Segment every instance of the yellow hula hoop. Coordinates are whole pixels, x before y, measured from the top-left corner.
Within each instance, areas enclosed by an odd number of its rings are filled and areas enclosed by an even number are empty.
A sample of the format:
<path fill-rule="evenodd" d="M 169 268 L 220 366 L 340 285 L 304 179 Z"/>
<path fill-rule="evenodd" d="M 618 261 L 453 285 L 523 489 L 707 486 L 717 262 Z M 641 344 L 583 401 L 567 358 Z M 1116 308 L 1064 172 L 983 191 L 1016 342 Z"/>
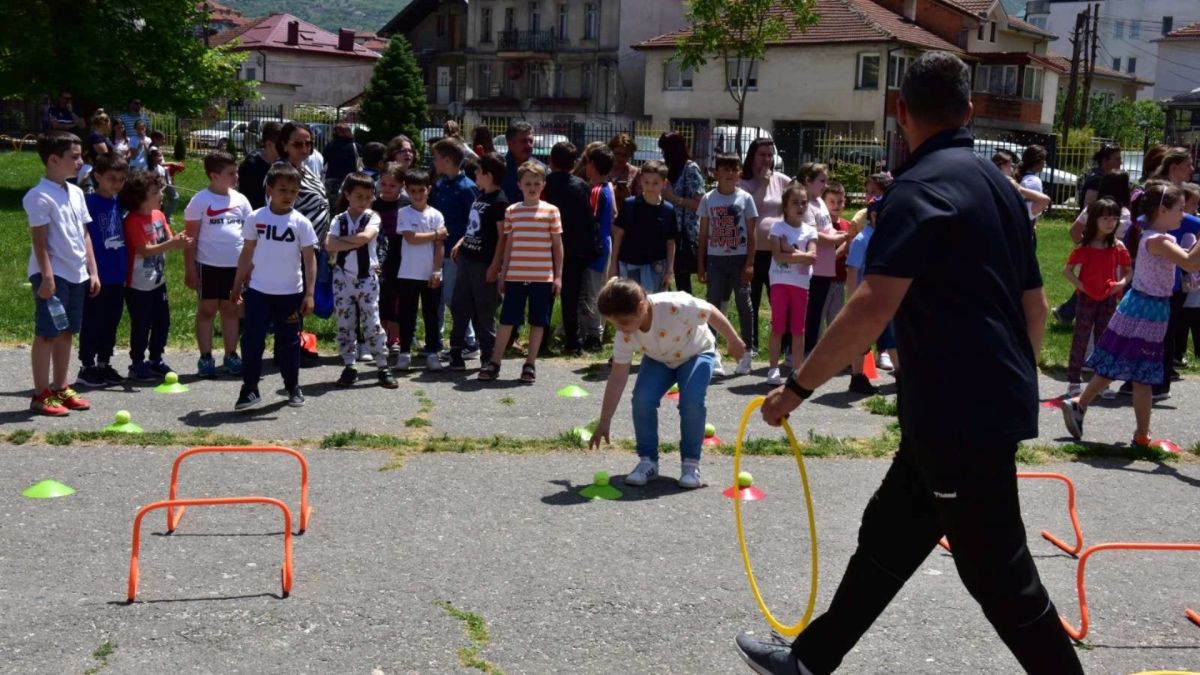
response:
<path fill-rule="evenodd" d="M 738 543 L 751 591 L 762 614 L 773 629 L 781 635 L 790 638 L 797 636 L 806 628 L 814 612 L 818 583 L 818 552 L 814 511 L 807 474 L 799 445 L 790 426 L 785 418 L 782 423 L 795 457 L 804 489 L 810 534 L 812 567 L 810 595 L 802 618 L 794 625 L 788 626 L 776 619 L 767 606 L 757 585 L 745 540 L 740 499 L 733 500 Z M 763 405 L 765 398 L 760 396 L 753 399 L 746 407 L 742 416 L 735 447 L 733 466 L 733 485 L 737 485 L 745 433 L 752 414 Z"/>

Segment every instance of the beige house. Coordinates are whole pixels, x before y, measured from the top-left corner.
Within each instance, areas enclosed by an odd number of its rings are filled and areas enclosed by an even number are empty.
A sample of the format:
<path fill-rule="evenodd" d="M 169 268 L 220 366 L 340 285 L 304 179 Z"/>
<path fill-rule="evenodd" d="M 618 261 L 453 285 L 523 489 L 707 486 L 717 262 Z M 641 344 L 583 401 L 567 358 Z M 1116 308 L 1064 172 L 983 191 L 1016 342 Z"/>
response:
<path fill-rule="evenodd" d="M 654 126 L 691 127 L 700 139 L 717 126 L 734 123 L 738 112 L 728 89 L 741 76 L 748 78 L 752 90 L 747 99 L 745 124 L 771 130 L 786 159 L 812 155 L 811 139 L 823 134 L 881 137 L 896 130 L 894 115 L 899 84 L 909 63 L 924 50 L 944 50 L 957 54 L 973 68 L 974 129 L 984 135 L 1044 135 L 1052 132 L 1059 73 L 1046 53 L 1050 33 L 1008 15 L 998 0 L 816 0 L 818 23 L 804 32 L 794 31 L 768 48 L 766 58 L 744 74 L 733 72 L 723 63 L 711 62 L 693 73 L 669 62 L 676 41 L 689 35 L 686 29 L 658 36 L 635 46 L 646 54 L 645 109 Z"/>
<path fill-rule="evenodd" d="M 1154 85 L 1153 81 L 1132 74 L 1114 70 L 1098 62 L 1093 72 L 1093 78 L 1091 88 L 1092 94 L 1099 94 L 1108 102 L 1124 99 L 1135 100 L 1142 89 Z M 1052 53 L 1048 56 L 1054 64 L 1054 68 L 1059 72 L 1059 87 L 1063 92 L 1069 88 L 1070 58 L 1059 54 Z M 1083 76 L 1081 67 L 1080 78 L 1081 83 Z"/>
<path fill-rule="evenodd" d="M 343 29 L 336 35 L 288 14 L 276 13 L 216 35 L 209 39 L 213 46 L 232 43 L 235 49 L 246 54 L 238 77 L 259 82 L 259 92 L 267 104 L 290 106 L 296 104 L 330 105 L 335 106 L 361 93 L 369 81 L 376 61 L 380 58 L 380 54 L 356 43 L 354 31 Z"/>
<path fill-rule="evenodd" d="M 426 74 L 431 116 L 464 117 L 470 124 L 485 120 L 501 127 L 508 119 L 518 117 L 536 122 L 631 121 L 642 117 L 644 53 L 634 51 L 631 44 L 684 25 L 683 3 L 675 0 L 653 2 L 582 0 L 479 0 L 469 3 L 458 0 L 414 0 L 380 31 L 380 35 L 406 34 Z"/>

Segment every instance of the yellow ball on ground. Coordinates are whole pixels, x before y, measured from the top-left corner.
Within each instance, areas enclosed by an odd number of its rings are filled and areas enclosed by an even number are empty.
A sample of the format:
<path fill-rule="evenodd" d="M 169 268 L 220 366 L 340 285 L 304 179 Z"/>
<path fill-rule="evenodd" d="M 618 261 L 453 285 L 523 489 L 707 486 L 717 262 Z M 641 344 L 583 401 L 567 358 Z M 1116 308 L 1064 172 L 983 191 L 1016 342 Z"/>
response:
<path fill-rule="evenodd" d="M 115 420 L 116 424 L 122 425 L 127 424 L 131 421 L 131 415 L 128 411 L 124 410 L 119 410 L 115 415 Z"/>
<path fill-rule="evenodd" d="M 716 435 L 716 430 L 714 425 L 710 423 L 706 423 L 705 428 L 705 437 L 710 438 Z"/>
<path fill-rule="evenodd" d="M 166 384 L 173 385 L 178 383 L 178 374 L 172 371 L 166 373 L 164 377 L 164 381 Z"/>
<path fill-rule="evenodd" d="M 604 471 L 599 471 L 594 474 L 594 484 L 598 486 L 605 486 L 609 484 L 610 477 L 608 473 Z"/>
<path fill-rule="evenodd" d="M 743 488 L 750 487 L 753 483 L 753 478 L 750 472 L 742 471 L 738 475 L 738 487 Z"/>

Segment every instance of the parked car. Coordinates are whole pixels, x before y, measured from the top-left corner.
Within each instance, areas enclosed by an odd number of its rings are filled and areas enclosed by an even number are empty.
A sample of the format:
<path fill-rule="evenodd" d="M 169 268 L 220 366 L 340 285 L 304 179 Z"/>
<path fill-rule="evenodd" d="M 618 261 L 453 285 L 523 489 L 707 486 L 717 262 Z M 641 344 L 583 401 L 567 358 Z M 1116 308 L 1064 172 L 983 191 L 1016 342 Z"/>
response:
<path fill-rule="evenodd" d="M 744 159 L 745 153 L 751 143 L 758 138 L 772 138 L 771 134 L 763 128 L 746 126 L 741 128 L 740 143 L 736 125 L 721 125 L 713 128 L 711 136 L 712 157 L 708 165 L 713 166 L 713 160 L 717 154 L 736 154 L 740 159 Z M 775 162 L 774 170 L 782 172 L 784 168 L 782 154 L 776 145 Z"/>
<path fill-rule="evenodd" d="M 1042 181 L 1044 192 L 1051 197 L 1055 204 L 1072 204 L 1076 203 L 1079 176 L 1069 172 L 1047 166 L 1040 172 L 1039 176 Z M 1014 155 L 1018 164 L 1026 146 L 1010 142 L 981 140 L 977 138 L 974 143 L 974 152 L 980 157 L 990 161 L 992 155 L 999 150 L 1005 150 Z"/>
<path fill-rule="evenodd" d="M 242 149 L 244 153 L 248 155 L 260 148 L 261 131 L 262 125 L 269 121 L 273 121 L 284 124 L 291 120 L 275 118 L 255 118 L 250 120 L 243 138 Z"/>
<path fill-rule="evenodd" d="M 223 120 L 218 122 L 211 128 L 193 131 L 189 135 L 193 142 L 200 147 L 218 149 L 225 149 L 229 140 L 233 140 L 236 148 L 243 145 L 248 126 L 247 122 L 238 122 L 230 120 Z"/>

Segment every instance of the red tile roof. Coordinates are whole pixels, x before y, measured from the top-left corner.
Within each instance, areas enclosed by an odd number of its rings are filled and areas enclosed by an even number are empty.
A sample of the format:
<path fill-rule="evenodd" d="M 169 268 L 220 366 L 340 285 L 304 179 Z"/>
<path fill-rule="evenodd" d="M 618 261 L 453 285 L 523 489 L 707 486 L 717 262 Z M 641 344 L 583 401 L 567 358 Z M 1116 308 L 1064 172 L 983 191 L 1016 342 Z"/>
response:
<path fill-rule="evenodd" d="M 370 50 L 381 53 L 389 46 L 389 39 L 380 36 L 373 32 L 367 31 L 359 31 L 355 33 L 355 41 Z"/>
<path fill-rule="evenodd" d="M 1008 16 L 1008 21 L 1009 27 L 1026 33 L 1029 33 L 1055 39 L 1059 36 L 1045 29 L 1039 27 L 1013 16 Z"/>
<path fill-rule="evenodd" d="M 789 23 L 789 33 L 784 39 L 771 43 L 779 45 L 829 44 L 834 43 L 898 42 L 928 49 L 943 50 L 961 54 L 962 50 L 946 40 L 869 0 L 816 0 L 814 9 L 819 18 L 817 23 L 803 32 L 796 29 Z M 691 34 L 691 28 L 686 28 L 654 37 L 634 46 L 639 49 L 673 48 L 679 40 Z M 774 8 L 772 14 L 788 18 L 782 8 Z"/>
<path fill-rule="evenodd" d="M 352 51 L 338 50 L 338 35 L 328 32 L 312 24 L 285 13 L 276 13 L 244 26 L 220 33 L 213 37 L 210 42 L 214 46 L 228 43 L 240 37 L 239 49 L 252 50 L 267 49 L 331 55 L 374 60 L 380 58 L 380 54 L 356 43 Z M 299 24 L 299 39 L 296 45 L 287 44 L 288 24 L 294 21 Z"/>
<path fill-rule="evenodd" d="M 942 4 L 948 5 L 965 12 L 971 14 L 978 16 L 986 16 L 997 0 L 941 0 Z"/>
<path fill-rule="evenodd" d="M 1154 82 L 1140 78 L 1135 75 L 1114 70 L 1097 62 L 1093 72 L 1094 76 L 1112 79 L 1119 79 L 1146 85 L 1152 84 Z M 1060 73 L 1069 73 L 1070 69 L 1071 61 L 1070 57 L 1054 53 L 1048 53 L 1044 58 L 1052 64 L 1051 67 Z"/>
<path fill-rule="evenodd" d="M 1200 39 L 1200 22 L 1190 24 L 1174 30 L 1159 39 L 1159 41 L 1166 40 L 1176 40 L 1174 39 L 1185 40 Z"/>
<path fill-rule="evenodd" d="M 211 21 L 228 24 L 235 27 L 240 27 L 252 23 L 253 21 L 234 9 L 213 0 L 202 0 L 196 5 L 201 9 L 207 9 Z"/>

